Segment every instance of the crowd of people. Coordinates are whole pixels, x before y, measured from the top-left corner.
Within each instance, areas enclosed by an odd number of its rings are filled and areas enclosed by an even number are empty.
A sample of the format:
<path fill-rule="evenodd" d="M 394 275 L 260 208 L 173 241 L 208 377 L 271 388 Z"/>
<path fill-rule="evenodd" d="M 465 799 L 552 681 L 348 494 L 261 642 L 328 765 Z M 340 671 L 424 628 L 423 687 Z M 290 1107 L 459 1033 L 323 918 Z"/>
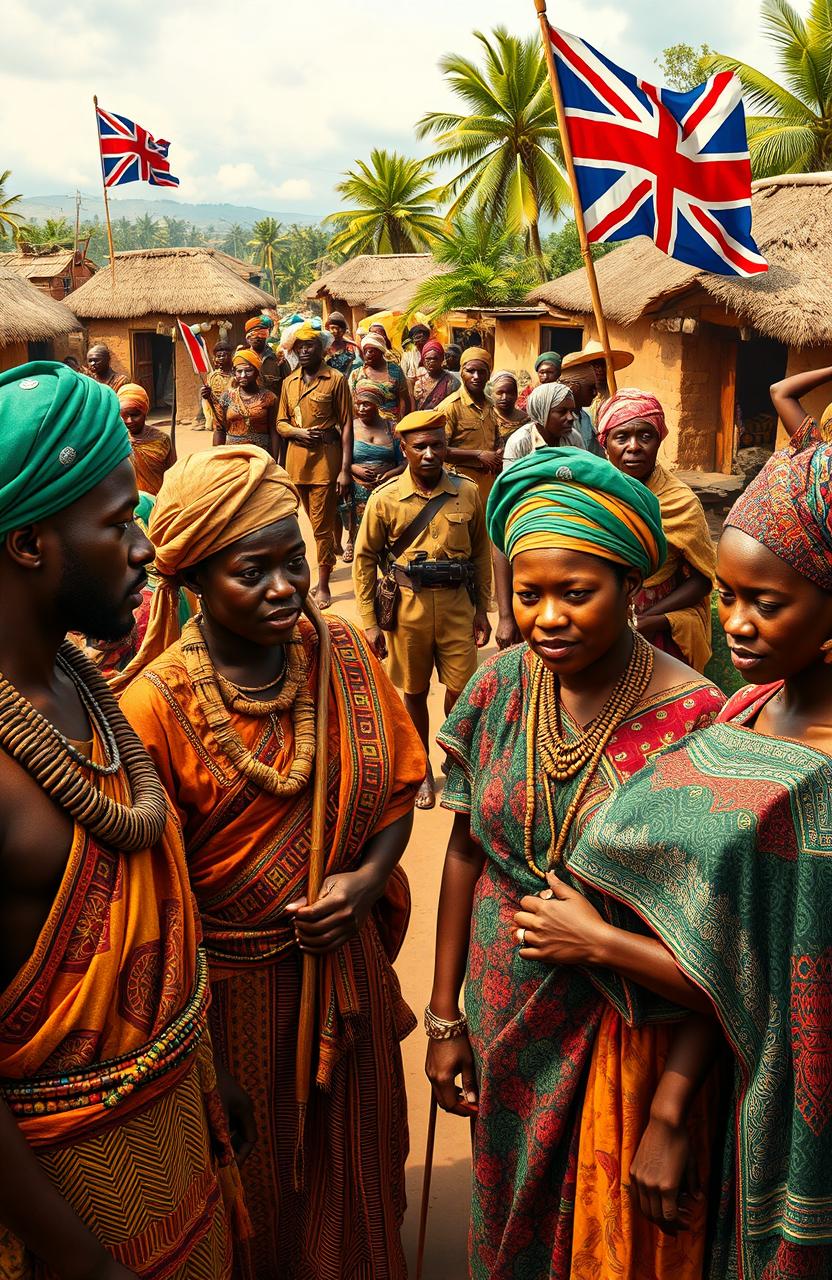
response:
<path fill-rule="evenodd" d="M 106 347 L 92 347 L 85 371 L 42 360 L 0 373 L 0 1223 L 0 1276 L 111 1280 L 403 1280 L 407 1109 L 400 1043 L 417 1026 L 394 971 L 411 910 L 403 859 L 418 810 L 436 805 L 427 698 L 435 672 L 445 690 L 441 803 L 453 816 L 437 905 L 434 983 L 425 975 L 426 1070 L 439 1107 L 474 1120 L 468 1274 L 478 1280 L 826 1280 L 832 1273 L 830 814 L 832 795 L 832 444 L 800 399 L 832 379 L 830 368 L 778 382 L 771 396 L 789 437 L 734 505 L 716 549 L 696 494 L 658 460 L 668 423 L 650 390 L 609 391 L 601 348 L 541 355 L 529 394 L 478 345 L 453 353 L 420 324 L 401 353 L 378 323 L 354 340 L 337 311 L 324 327 L 299 317 L 288 340 L 273 345 L 269 317 L 251 317 L 241 348 L 218 341 L 203 397 L 212 444 L 179 459 L 169 434 L 148 424 L 147 391 L 113 372 Z M 713 591 L 739 689 L 733 693 L 709 675 Z M 330 576 L 339 554 L 351 567 L 359 627 L 332 613 Z M 317 564 L 315 587 L 299 520 L 302 507 L 311 525 Z M 495 614 L 497 654 L 481 662 Z"/>

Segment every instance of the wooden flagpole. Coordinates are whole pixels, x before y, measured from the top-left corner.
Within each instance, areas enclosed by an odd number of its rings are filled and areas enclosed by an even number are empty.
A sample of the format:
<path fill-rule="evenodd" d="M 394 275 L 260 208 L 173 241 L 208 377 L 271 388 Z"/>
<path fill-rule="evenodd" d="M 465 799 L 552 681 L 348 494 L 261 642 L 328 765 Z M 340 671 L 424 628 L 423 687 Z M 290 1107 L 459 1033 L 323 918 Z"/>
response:
<path fill-rule="evenodd" d="M 101 143 L 97 113 L 98 105 L 97 94 L 93 98 L 95 111 L 96 125 L 96 133 L 99 151 L 99 157 L 101 165 L 103 194 L 111 273 L 111 280 L 112 288 L 115 289 L 115 275 L 116 267 L 107 187 L 101 151 Z"/>
<path fill-rule="evenodd" d="M 555 107 L 565 163 L 572 193 L 573 205 L 581 252 L 589 284 L 593 311 L 599 338 L 605 353 L 608 389 L 611 395 L 616 394 L 617 386 L 608 332 L 587 234 L 563 103 L 563 99 L 552 47 L 545 0 L 534 0 L 541 27 L 544 50 Z"/>

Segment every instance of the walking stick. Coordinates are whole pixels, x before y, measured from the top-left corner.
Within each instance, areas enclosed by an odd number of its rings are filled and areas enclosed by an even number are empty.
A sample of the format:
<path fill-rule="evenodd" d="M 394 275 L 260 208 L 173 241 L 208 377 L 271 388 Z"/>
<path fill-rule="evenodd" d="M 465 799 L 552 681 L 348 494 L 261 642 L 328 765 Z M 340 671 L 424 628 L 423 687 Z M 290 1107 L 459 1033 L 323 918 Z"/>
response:
<path fill-rule="evenodd" d="M 315 903 L 319 895 L 326 861 L 325 832 L 328 774 L 328 723 L 331 640 L 329 629 L 313 600 L 307 596 L 305 611 L 315 627 L 318 638 L 318 663 L 316 732 L 307 898 L 309 904 Z M 312 1058 L 316 1011 L 317 957 L 306 952 L 303 956 L 302 980 L 298 1024 L 295 1083 L 295 1093 L 298 1110 L 298 1122 L 294 1174 L 295 1190 L 300 1191 L 303 1185 L 303 1150 L 306 1114 L 312 1086 Z"/>
<path fill-rule="evenodd" d="M 435 1095 L 431 1089 L 431 1097 L 428 1124 L 425 1158 L 416 1264 L 416 1280 L 422 1280 L 423 1267 L 432 1172 L 438 1105 Z"/>

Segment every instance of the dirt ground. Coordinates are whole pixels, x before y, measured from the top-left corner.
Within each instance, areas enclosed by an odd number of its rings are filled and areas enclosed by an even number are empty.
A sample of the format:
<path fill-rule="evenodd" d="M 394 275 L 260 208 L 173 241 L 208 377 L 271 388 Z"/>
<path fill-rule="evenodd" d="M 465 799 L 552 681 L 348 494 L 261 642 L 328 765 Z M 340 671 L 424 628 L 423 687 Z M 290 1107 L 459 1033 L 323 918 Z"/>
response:
<path fill-rule="evenodd" d="M 422 1012 L 429 996 L 432 979 L 435 914 L 445 849 L 451 825 L 451 814 L 438 805 L 433 811 L 416 812 L 414 831 L 403 862 L 409 878 L 412 896 L 412 914 L 409 932 L 396 966 L 405 997 L 419 1018 L 419 1027 L 403 1044 L 409 1106 L 411 1151 L 407 1176 L 408 1210 L 403 1229 L 411 1277 L 414 1276 L 430 1090 L 423 1070 L 426 1040 L 421 1024 Z M 439 1113 L 423 1280 L 466 1280 L 466 1238 L 470 1196 L 470 1132 L 467 1120 Z M 339 564 L 332 577 L 333 612 L 357 623 L 349 566 Z M 180 457 L 210 445 L 210 433 L 178 429 L 177 448 Z M 442 723 L 442 692 L 437 683 L 430 694 L 431 727 L 433 733 Z M 440 781 L 441 754 L 435 746 L 432 752 L 434 771 Z M 302 527 L 309 547 L 313 546 L 309 527 L 302 516 Z M 486 656 L 494 651 L 492 646 L 482 652 Z"/>

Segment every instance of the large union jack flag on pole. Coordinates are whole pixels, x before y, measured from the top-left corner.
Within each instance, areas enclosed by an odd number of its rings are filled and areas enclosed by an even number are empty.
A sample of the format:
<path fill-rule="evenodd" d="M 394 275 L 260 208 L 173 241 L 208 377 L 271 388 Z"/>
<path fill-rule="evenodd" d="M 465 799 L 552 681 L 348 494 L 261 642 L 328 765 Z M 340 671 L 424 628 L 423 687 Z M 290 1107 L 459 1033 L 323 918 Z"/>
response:
<path fill-rule="evenodd" d="M 768 270 L 751 235 L 751 174 L 740 82 L 731 72 L 717 73 L 695 89 L 683 93 L 656 88 L 619 67 L 579 37 L 549 27 L 588 238 L 593 243 L 649 235 L 663 252 L 688 264 L 717 274 L 749 276 Z"/>
<path fill-rule="evenodd" d="M 170 144 L 167 140 L 157 140 L 142 127 L 125 117 L 105 110 L 96 104 L 96 111 L 102 167 L 105 188 L 140 180 L 156 186 L 178 187 L 180 180 L 172 175 L 167 157 Z"/>

